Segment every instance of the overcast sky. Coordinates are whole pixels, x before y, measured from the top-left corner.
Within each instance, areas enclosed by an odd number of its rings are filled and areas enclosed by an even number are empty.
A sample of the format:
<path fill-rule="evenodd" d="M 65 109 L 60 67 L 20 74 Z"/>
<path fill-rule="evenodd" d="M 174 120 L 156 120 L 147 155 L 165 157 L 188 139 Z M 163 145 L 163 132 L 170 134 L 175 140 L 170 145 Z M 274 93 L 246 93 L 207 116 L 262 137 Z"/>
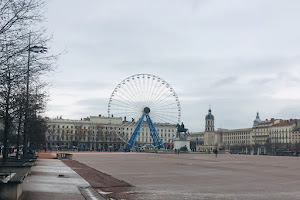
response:
<path fill-rule="evenodd" d="M 182 1 L 176 0 L 127 1 L 101 0 L 51 0 L 48 5 L 47 20 L 48 33 L 53 35 L 52 52 L 68 51 L 59 59 L 57 72 L 51 78 L 54 87 L 50 89 L 51 100 L 48 104 L 46 115 L 50 117 L 62 116 L 67 119 L 74 119 L 101 114 L 106 116 L 109 97 L 116 86 L 125 78 L 138 73 L 150 73 L 165 79 L 175 90 L 179 97 L 182 109 L 182 120 L 190 131 L 203 131 L 205 118 L 210 104 L 215 118 L 215 128 L 247 128 L 252 126 L 258 109 L 261 119 L 280 118 L 300 118 L 300 6 L 300 1 L 251 0 L 247 1 L 237 0 L 233 1 L 193 0 Z"/>

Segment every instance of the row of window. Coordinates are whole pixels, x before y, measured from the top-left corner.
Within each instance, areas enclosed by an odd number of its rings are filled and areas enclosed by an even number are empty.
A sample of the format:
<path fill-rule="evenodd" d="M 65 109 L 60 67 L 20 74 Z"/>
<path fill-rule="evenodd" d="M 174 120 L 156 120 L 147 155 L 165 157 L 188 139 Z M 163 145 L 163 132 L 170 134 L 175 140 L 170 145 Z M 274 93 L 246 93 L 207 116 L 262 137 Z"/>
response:
<path fill-rule="evenodd" d="M 223 133 L 224 136 L 239 136 L 246 135 L 250 135 L 250 132 L 237 132 L 235 133 Z"/>
<path fill-rule="evenodd" d="M 289 133 L 271 133 L 270 136 L 290 136 L 293 134 Z"/>
<path fill-rule="evenodd" d="M 83 141 L 100 141 L 100 138 L 91 137 L 93 138 L 85 137 L 72 137 L 65 136 L 67 137 L 52 136 L 54 137 L 48 136 L 48 142 L 53 140 L 60 141 L 66 141 L 64 140 L 71 141 L 78 141 L 76 140 Z M 150 138 L 146 138 L 142 137 L 143 138 L 137 138 L 137 141 L 140 142 L 152 142 L 154 141 Z M 122 141 L 118 138 L 101 138 L 101 141 Z M 167 139 L 161 138 L 162 141 L 165 142 L 169 141 L 171 139 Z M 124 138 L 127 139 L 129 138 Z"/>
<path fill-rule="evenodd" d="M 66 142 L 61 142 L 53 143 L 55 142 L 51 143 L 50 142 L 46 144 L 48 144 L 48 147 L 52 147 L 50 146 L 54 147 L 67 146 L 71 146 L 72 144 L 67 142 L 65 143 Z M 98 143 L 94 143 L 90 145 L 98 145 L 99 147 L 103 147 L 105 145 L 109 147 L 116 146 L 116 144 L 111 144 L 113 143 L 107 144 L 109 143 L 102 144 L 100 143 L 96 144 Z M 121 145 L 119 144 L 123 149 L 124 145 L 122 143 Z"/>
<path fill-rule="evenodd" d="M 254 129 L 254 132 L 266 132 L 270 131 L 275 132 L 291 132 L 292 131 L 291 127 L 290 129 L 286 128 L 285 130 L 283 129 L 270 129 L 272 130 L 268 129 Z"/>
<path fill-rule="evenodd" d="M 229 144 L 248 144 L 251 142 L 248 140 L 242 140 L 240 141 L 224 141 L 224 143 Z"/>
<path fill-rule="evenodd" d="M 170 133 L 166 134 L 168 133 L 160 133 L 160 137 L 164 137 L 163 136 L 167 137 L 171 137 L 171 134 Z M 52 133 L 55 135 L 57 135 L 61 133 L 59 132 L 54 132 L 48 131 L 47 135 L 52 135 Z M 90 132 L 86 132 L 84 131 L 80 134 L 85 135 L 91 135 L 91 133 Z M 109 131 L 104 132 L 101 131 L 102 136 L 104 134 L 102 133 L 109 134 L 116 134 L 113 132 L 114 133 L 108 132 Z M 70 134 L 69 131 L 66 131 L 66 134 L 69 135 L 73 135 L 73 132 L 74 131 L 70 131 Z M 140 135 L 145 136 L 143 135 L 148 136 L 148 133 L 141 132 Z M 125 135 L 124 131 L 123 133 L 118 132 L 120 133 L 117 134 L 121 134 L 123 136 Z M 64 131 L 60 132 L 63 134 L 65 134 L 65 132 Z M 126 135 L 127 135 L 128 137 L 129 133 L 127 131 Z M 95 135 L 95 132 L 92 132 L 93 135 Z M 173 137 L 176 135 L 172 134 L 172 138 Z M 74 132 L 76 135 L 77 133 L 77 131 Z M 132 135 L 132 131 L 130 134 L 131 135 Z M 151 136 L 150 132 L 149 135 L 150 136 Z M 99 132 L 96 133 L 99 134 Z"/>
<path fill-rule="evenodd" d="M 175 129 L 157 129 L 157 132 L 175 132 Z M 121 128 L 113 127 L 100 127 L 101 129 L 105 128 L 105 130 L 121 130 Z M 82 127 L 78 126 L 75 126 L 75 130 L 76 129 L 79 127 L 82 129 L 92 129 L 89 126 L 86 128 L 86 126 L 80 126 Z M 129 130 L 133 131 L 133 128 L 122 128 L 122 130 Z M 150 129 L 148 128 L 141 128 L 142 131 L 148 131 L 146 130 L 150 131 Z M 52 125 L 53 130 L 56 126 L 56 125 Z M 49 130 L 51 127 L 51 125 L 48 125 Z M 58 128 L 60 128 L 60 125 L 57 125 L 57 129 Z M 73 129 L 73 126 L 70 126 L 70 128 Z M 96 127 L 97 130 L 99 130 L 99 127 Z M 66 126 L 67 130 L 69 127 L 69 126 Z M 63 128 L 65 128 L 64 124 L 62 127 Z M 92 127 L 93 130 L 94 128 L 95 130 L 95 127 Z"/>
<path fill-rule="evenodd" d="M 91 137 L 93 138 L 85 137 L 75 137 L 77 136 L 73 137 L 74 136 L 69 137 L 67 136 L 65 137 L 61 136 L 63 137 L 56 136 L 50 137 L 52 136 L 49 136 L 47 137 L 48 141 L 56 140 L 57 141 L 63 141 L 67 140 L 67 141 L 71 140 L 69 141 L 78 141 L 76 140 L 83 141 L 97 141 L 95 140 L 99 141 L 101 139 L 101 141 L 121 141 L 120 138 L 110 138 L 112 137 L 107 138 L 97 138 Z"/>
<path fill-rule="evenodd" d="M 292 139 L 300 139 L 300 135 L 292 135 Z"/>
<path fill-rule="evenodd" d="M 237 139 L 250 139 L 250 136 L 234 136 L 228 137 L 230 136 L 224 136 L 224 138 L 223 136 L 224 140 Z"/>

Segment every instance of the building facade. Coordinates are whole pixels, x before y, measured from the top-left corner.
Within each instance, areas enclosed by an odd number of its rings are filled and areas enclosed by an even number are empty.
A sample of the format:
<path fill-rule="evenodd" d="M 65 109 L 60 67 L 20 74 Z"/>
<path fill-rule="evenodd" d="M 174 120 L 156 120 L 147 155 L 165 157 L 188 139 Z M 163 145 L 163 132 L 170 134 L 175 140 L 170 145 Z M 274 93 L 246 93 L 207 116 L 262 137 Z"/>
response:
<path fill-rule="evenodd" d="M 292 130 L 292 141 L 291 139 L 292 144 L 300 144 L 300 128 L 296 128 L 293 132 Z"/>
<path fill-rule="evenodd" d="M 135 129 L 137 122 L 129 123 L 121 118 L 91 116 L 91 117 L 78 120 L 72 120 L 59 118 L 47 120 L 48 129 L 46 133 L 46 148 L 73 149 L 78 148 L 84 150 L 114 151 L 123 149 L 127 143 Z M 157 131 L 163 142 L 166 147 L 172 145 L 173 140 L 176 136 L 176 125 L 165 123 L 154 123 Z M 136 145 L 141 145 L 152 144 L 153 140 L 147 123 L 143 123 L 136 141 Z"/>
<path fill-rule="evenodd" d="M 246 145 L 246 146 L 251 144 L 250 136 L 251 134 L 252 128 L 245 128 L 243 129 L 230 129 L 232 130 L 224 129 L 220 129 L 216 132 L 220 135 L 221 138 L 219 143 L 217 144 L 226 146 L 239 145 Z"/>
<path fill-rule="evenodd" d="M 191 135 L 191 141 L 195 141 L 195 138 L 200 138 L 200 134 L 203 138 L 203 144 L 197 145 L 197 150 L 214 149 L 212 148 L 225 149 L 230 149 L 237 146 L 244 147 L 248 147 L 248 151 L 249 153 L 251 148 L 254 154 L 275 154 L 276 156 L 276 151 L 287 151 L 291 150 L 293 146 L 300 146 L 300 130 L 300 119 L 291 119 L 287 120 L 270 118 L 270 120 L 267 119 L 263 121 L 259 118 L 259 114 L 257 111 L 256 117 L 251 128 L 231 129 L 219 129 L 215 132 L 214 125 L 214 117 L 211 112 L 210 108 L 207 116 L 206 114 L 205 121 L 205 132 L 198 132 Z"/>
<path fill-rule="evenodd" d="M 292 147 L 292 137 L 293 133 L 297 128 L 298 119 L 291 119 L 287 120 L 270 118 L 270 120 L 265 120 L 260 123 L 253 126 L 252 137 L 252 144 L 257 150 L 258 154 L 272 154 L 276 155 L 278 152 L 291 151 Z"/>

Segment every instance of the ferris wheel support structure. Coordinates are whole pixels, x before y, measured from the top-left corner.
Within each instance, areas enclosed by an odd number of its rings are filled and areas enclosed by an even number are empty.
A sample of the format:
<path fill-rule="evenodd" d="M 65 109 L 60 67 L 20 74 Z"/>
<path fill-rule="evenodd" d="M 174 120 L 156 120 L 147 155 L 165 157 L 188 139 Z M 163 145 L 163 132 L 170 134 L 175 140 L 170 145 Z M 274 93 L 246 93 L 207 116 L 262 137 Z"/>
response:
<path fill-rule="evenodd" d="M 147 122 L 150 130 L 150 134 L 153 140 L 153 144 L 159 148 L 161 148 L 165 149 L 164 145 L 158 134 L 154 125 L 152 121 L 150 115 L 149 117 L 148 113 L 144 113 L 141 118 L 129 141 L 127 145 L 125 150 L 128 151 L 130 151 L 134 146 L 138 135 L 143 122 L 145 117 L 146 117 Z"/>
<path fill-rule="evenodd" d="M 146 115 L 147 120 L 150 130 L 151 135 L 153 139 L 153 141 L 154 139 L 157 147 L 158 145 L 158 148 L 163 148 L 165 149 L 164 145 L 156 130 L 156 129 L 149 115 Z"/>

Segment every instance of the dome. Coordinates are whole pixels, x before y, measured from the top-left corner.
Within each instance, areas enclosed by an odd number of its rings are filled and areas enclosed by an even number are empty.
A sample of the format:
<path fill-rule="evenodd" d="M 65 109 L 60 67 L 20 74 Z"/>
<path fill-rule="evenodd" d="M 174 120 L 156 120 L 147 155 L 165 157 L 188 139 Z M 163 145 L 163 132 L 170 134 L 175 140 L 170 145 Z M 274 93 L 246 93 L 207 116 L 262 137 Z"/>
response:
<path fill-rule="evenodd" d="M 256 118 L 253 123 L 255 125 L 259 124 L 260 122 L 261 124 L 261 121 L 259 117 L 259 113 L 257 111 L 257 114 Z"/>
<path fill-rule="evenodd" d="M 210 119 L 214 120 L 214 117 L 211 113 L 211 109 L 209 109 L 208 114 L 208 116 L 207 114 L 205 118 L 206 120 Z"/>

